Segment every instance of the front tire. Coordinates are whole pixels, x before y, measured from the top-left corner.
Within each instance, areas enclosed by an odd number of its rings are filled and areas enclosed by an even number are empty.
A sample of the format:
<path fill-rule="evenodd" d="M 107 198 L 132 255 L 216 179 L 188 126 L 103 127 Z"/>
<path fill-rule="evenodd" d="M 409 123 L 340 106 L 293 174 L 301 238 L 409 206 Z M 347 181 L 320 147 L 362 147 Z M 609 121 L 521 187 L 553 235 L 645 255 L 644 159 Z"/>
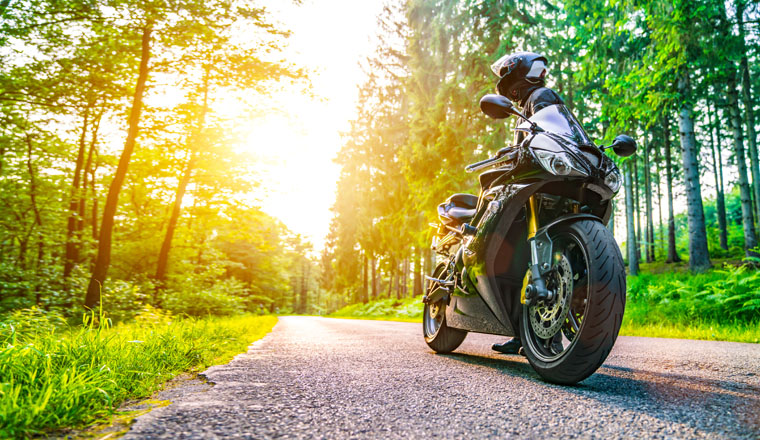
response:
<path fill-rule="evenodd" d="M 625 270 L 620 250 L 611 233 L 600 221 L 583 220 L 556 226 L 550 235 L 553 243 L 553 270 L 546 275 L 547 287 L 557 292 L 557 300 L 550 302 L 540 301 L 530 307 L 523 307 L 520 331 L 526 356 L 533 367 L 541 377 L 550 382 L 560 384 L 574 384 L 588 377 L 601 366 L 611 350 L 618 335 L 624 311 L 626 288 Z"/>
<path fill-rule="evenodd" d="M 423 335 L 427 345 L 437 353 L 450 353 L 459 347 L 467 335 L 467 331 L 462 330 L 449 327 L 446 322 L 445 313 L 447 305 L 443 299 L 433 304 L 424 304 L 423 317 Z M 437 278 L 446 272 L 446 266 L 442 263 L 433 271 L 433 278 Z M 434 286 L 433 282 L 429 283 L 428 294 Z"/>

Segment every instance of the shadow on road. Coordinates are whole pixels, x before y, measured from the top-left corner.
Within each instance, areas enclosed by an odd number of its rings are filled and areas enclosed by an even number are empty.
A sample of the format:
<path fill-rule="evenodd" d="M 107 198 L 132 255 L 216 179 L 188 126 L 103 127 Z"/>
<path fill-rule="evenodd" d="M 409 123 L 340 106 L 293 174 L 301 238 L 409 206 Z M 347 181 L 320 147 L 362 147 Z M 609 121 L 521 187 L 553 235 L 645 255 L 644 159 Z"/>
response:
<path fill-rule="evenodd" d="M 522 356 L 517 355 L 511 356 L 504 356 L 504 358 L 495 358 L 472 354 L 455 352 L 448 354 L 439 354 L 439 356 L 456 360 L 470 364 L 492 368 L 499 371 L 504 374 L 519 377 L 539 383 L 542 382 L 539 376 L 525 360 Z"/>
<path fill-rule="evenodd" d="M 502 359 L 466 353 L 453 353 L 441 356 L 465 363 L 493 369 L 510 376 L 517 377 L 580 397 L 594 399 L 605 405 L 628 411 L 637 412 L 669 422 L 675 421 L 702 431 L 720 433 L 727 424 L 734 424 L 746 430 L 748 438 L 755 438 L 760 432 L 760 387 L 731 380 L 716 380 L 685 374 L 667 373 L 608 365 L 604 365 L 593 375 L 576 386 L 560 386 L 543 382 L 530 365 L 523 360 Z M 714 417 L 704 417 L 704 408 L 709 408 Z"/>

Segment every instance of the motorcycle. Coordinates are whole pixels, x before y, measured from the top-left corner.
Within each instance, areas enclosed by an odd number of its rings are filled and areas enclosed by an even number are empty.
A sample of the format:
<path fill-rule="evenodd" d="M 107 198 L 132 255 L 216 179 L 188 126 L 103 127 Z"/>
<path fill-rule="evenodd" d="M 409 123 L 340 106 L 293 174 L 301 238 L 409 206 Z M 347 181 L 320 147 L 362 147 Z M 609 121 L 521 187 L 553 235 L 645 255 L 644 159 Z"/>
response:
<path fill-rule="evenodd" d="M 626 287 L 625 268 L 620 250 L 611 232 L 605 227 L 611 214 L 611 202 L 621 185 L 621 175 L 616 165 L 604 152 L 611 147 L 621 157 L 633 155 L 637 146 L 630 136 L 618 135 L 610 146 L 596 147 L 566 105 L 549 105 L 527 118 L 503 95 L 485 95 L 480 102 L 481 110 L 491 118 L 502 119 L 515 115 L 522 120 L 516 128 L 525 138 L 520 144 L 500 149 L 494 157 L 466 166 L 468 172 L 485 170 L 479 177 L 480 195 L 454 194 L 437 207 L 440 223 L 430 225 L 435 228 L 432 247 L 436 255 L 436 265 L 424 295 L 423 332 L 426 343 L 437 353 L 448 353 L 456 349 L 470 332 L 520 337 L 525 355 L 533 368 L 544 380 L 559 384 L 574 384 L 588 377 L 601 366 L 614 345 L 624 313 Z"/>

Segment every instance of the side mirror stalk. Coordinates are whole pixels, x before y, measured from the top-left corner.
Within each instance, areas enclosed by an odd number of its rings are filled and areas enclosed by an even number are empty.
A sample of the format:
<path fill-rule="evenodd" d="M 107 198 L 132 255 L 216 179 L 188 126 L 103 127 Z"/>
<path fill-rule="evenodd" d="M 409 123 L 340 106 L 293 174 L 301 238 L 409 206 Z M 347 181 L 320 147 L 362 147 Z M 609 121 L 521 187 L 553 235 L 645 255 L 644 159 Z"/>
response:
<path fill-rule="evenodd" d="M 536 123 L 531 121 L 521 112 L 515 108 L 512 102 L 507 98 L 502 95 L 492 94 L 487 94 L 480 99 L 480 109 L 487 115 L 495 119 L 504 119 L 512 115 L 517 116 L 530 123 L 532 132 L 542 132 L 543 130 Z"/>

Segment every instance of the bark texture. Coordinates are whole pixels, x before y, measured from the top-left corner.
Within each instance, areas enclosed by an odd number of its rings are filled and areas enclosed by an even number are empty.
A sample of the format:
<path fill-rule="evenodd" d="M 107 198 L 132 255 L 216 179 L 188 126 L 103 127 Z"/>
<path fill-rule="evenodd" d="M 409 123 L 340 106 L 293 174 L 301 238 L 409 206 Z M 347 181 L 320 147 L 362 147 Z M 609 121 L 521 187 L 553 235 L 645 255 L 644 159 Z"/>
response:
<path fill-rule="evenodd" d="M 678 87 L 681 97 L 681 101 L 679 113 L 679 126 L 687 203 L 687 211 L 689 242 L 689 267 L 692 272 L 703 272 L 711 267 L 708 249 L 704 215 L 699 177 L 698 156 L 691 109 L 689 101 L 690 91 L 690 80 L 688 70 L 683 68 L 679 76 Z"/>
<path fill-rule="evenodd" d="M 625 195 L 626 214 L 627 240 L 626 249 L 627 247 L 629 275 L 638 275 L 639 271 L 639 265 L 634 224 L 634 206 L 631 169 L 633 167 L 630 160 L 625 165 L 624 177 Z"/>
<path fill-rule="evenodd" d="M 736 72 L 732 67 L 727 75 L 727 98 L 736 159 L 738 171 L 738 182 L 740 189 L 740 195 L 742 214 L 742 218 L 746 255 L 751 255 L 751 249 L 757 246 L 756 231 L 755 232 L 752 204 L 751 189 L 749 185 L 744 145 L 742 125 L 736 85 Z"/>
<path fill-rule="evenodd" d="M 673 202 L 673 183 L 671 150 L 670 127 L 670 121 L 666 118 L 663 124 L 665 141 L 664 145 L 666 165 L 667 196 L 668 202 L 668 227 L 667 252 L 666 263 L 680 262 L 681 259 L 677 252 L 676 245 L 675 226 L 675 222 Z"/>

